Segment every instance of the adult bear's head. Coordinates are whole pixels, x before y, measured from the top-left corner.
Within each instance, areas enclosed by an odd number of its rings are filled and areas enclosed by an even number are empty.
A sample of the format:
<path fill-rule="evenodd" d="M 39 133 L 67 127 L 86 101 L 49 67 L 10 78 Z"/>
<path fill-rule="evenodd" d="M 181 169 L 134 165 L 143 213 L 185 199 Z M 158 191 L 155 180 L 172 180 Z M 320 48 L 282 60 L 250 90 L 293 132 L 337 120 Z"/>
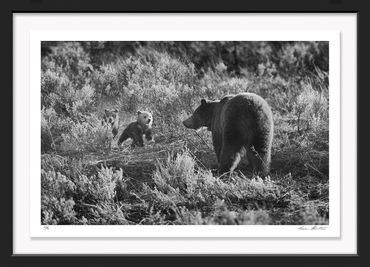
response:
<path fill-rule="evenodd" d="M 202 127 L 206 127 L 210 128 L 211 127 L 212 119 L 213 112 L 215 107 L 219 102 L 220 101 L 208 101 L 202 98 L 200 106 L 198 106 L 194 112 L 190 117 L 183 121 L 184 126 L 188 128 L 197 130 L 198 129 Z"/>

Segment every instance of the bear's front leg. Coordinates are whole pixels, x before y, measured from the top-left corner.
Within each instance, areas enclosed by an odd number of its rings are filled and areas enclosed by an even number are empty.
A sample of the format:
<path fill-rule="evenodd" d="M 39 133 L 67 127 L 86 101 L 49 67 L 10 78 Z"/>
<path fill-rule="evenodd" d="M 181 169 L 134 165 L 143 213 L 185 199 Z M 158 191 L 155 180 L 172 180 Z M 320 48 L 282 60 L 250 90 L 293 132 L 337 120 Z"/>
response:
<path fill-rule="evenodd" d="M 114 138 L 117 136 L 118 132 L 118 128 L 117 127 L 113 127 L 112 131 L 113 137 Z"/>
<path fill-rule="evenodd" d="M 131 147 L 144 147 L 144 143 L 142 135 L 138 135 L 140 136 L 135 136 L 133 139 L 133 141 Z"/>
<path fill-rule="evenodd" d="M 149 143 L 155 143 L 155 141 L 153 137 L 152 133 L 150 129 L 149 129 L 145 132 L 144 136 L 145 134 L 145 138 L 148 142 Z"/>

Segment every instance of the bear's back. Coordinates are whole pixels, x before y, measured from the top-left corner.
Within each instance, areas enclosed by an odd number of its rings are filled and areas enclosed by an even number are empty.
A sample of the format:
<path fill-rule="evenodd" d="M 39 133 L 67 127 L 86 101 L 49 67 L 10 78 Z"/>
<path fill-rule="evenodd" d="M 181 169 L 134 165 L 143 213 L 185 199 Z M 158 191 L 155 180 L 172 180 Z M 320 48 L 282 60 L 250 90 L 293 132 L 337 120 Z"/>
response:
<path fill-rule="evenodd" d="M 257 132 L 270 131 L 270 128 L 272 128 L 273 121 L 271 108 L 267 102 L 261 97 L 253 93 L 241 93 L 234 96 L 228 98 L 222 105 L 220 112 L 220 124 L 222 131 L 226 128 L 229 130 L 233 131 L 237 129 L 243 129 L 249 132 L 253 129 L 252 131 Z"/>
<path fill-rule="evenodd" d="M 233 97 L 227 96 L 228 100 L 227 103 L 232 103 L 237 104 L 242 103 L 247 104 L 249 103 L 255 105 L 268 105 L 268 103 L 260 96 L 254 93 L 244 92 L 245 93 L 241 93 L 231 96 Z"/>
<path fill-rule="evenodd" d="M 229 112 L 235 113 L 256 112 L 261 112 L 270 114 L 271 113 L 271 109 L 268 103 L 260 96 L 256 94 L 252 93 L 239 93 L 239 94 L 232 96 L 234 97 L 229 97 L 224 103 L 224 111 Z"/>

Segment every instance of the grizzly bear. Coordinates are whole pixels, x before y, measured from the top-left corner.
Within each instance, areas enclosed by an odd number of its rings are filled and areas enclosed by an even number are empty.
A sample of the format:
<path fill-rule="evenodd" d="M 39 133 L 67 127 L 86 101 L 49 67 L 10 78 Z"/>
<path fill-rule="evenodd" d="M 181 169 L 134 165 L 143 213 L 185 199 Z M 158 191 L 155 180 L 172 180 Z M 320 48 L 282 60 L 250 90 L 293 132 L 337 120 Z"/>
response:
<path fill-rule="evenodd" d="M 122 133 L 118 141 L 118 146 L 120 146 L 123 142 L 129 138 L 133 140 L 131 147 L 140 146 L 138 147 L 143 147 L 144 145 L 143 135 L 144 135 L 146 140 L 151 142 L 155 142 L 154 141 L 152 134 L 152 128 L 153 118 L 151 113 L 150 112 L 142 111 L 138 111 L 137 114 L 138 116 L 136 121 L 129 124 Z"/>
<path fill-rule="evenodd" d="M 212 139 L 218 163 L 218 169 L 220 173 L 231 172 L 236 168 L 243 156 L 246 156 L 254 171 L 262 175 L 267 175 L 269 171 L 271 158 L 271 150 L 273 135 L 273 117 L 271 109 L 267 102 L 261 97 L 253 93 L 242 93 L 235 95 L 228 95 L 220 100 L 212 101 L 207 101 L 203 98 L 200 105 L 189 118 L 183 121 L 185 127 L 193 129 L 198 129 L 205 126 L 212 132 Z"/>
<path fill-rule="evenodd" d="M 118 109 L 106 109 L 104 110 L 104 114 L 103 123 L 104 123 L 110 126 L 112 130 L 113 138 L 118 134 L 119 124 L 119 120 Z"/>

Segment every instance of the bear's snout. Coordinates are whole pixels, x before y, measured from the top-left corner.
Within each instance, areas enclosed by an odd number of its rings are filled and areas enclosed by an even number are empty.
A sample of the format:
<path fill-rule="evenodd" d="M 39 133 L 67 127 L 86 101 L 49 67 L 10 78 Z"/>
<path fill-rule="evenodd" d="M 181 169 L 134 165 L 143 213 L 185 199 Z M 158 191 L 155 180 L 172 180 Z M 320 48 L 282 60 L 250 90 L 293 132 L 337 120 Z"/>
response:
<path fill-rule="evenodd" d="M 192 128 L 192 118 L 191 117 L 183 121 L 183 125 L 188 128 Z"/>

